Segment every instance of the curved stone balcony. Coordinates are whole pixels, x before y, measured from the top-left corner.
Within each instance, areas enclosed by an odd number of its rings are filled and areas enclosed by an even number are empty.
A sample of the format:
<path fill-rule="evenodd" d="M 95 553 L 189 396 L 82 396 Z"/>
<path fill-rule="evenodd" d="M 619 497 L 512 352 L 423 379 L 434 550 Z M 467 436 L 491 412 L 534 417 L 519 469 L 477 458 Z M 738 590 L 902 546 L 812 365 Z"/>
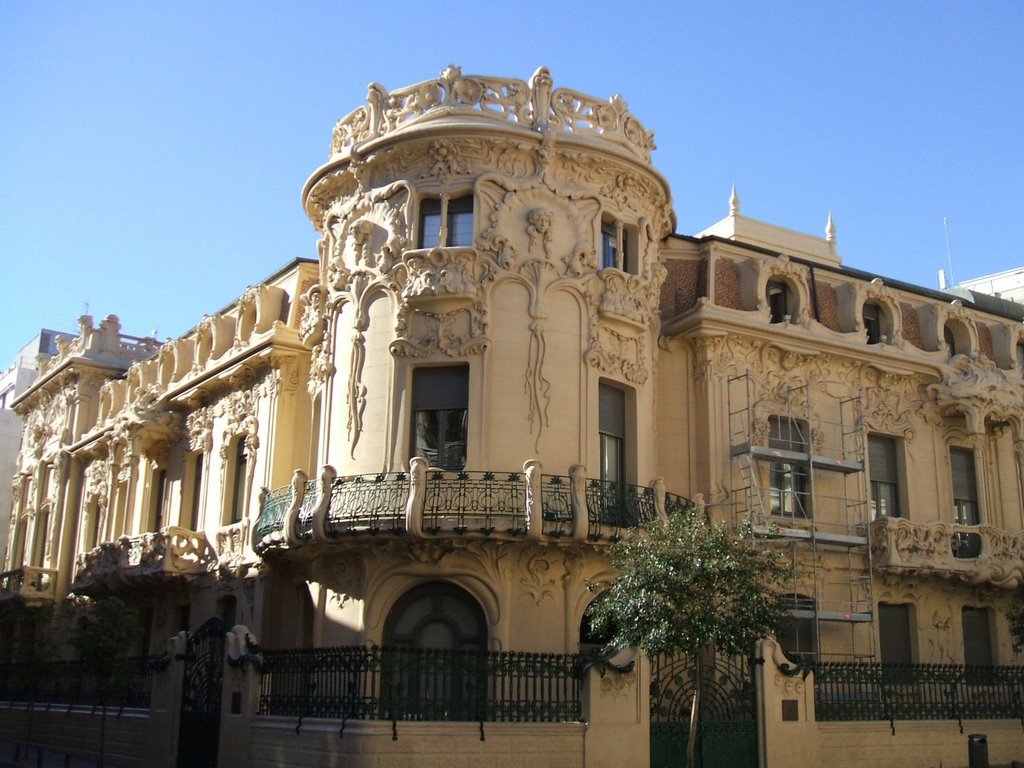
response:
<path fill-rule="evenodd" d="M 608 542 L 619 537 L 624 529 L 636 528 L 690 506 L 690 500 L 667 492 L 659 478 L 651 488 L 585 478 L 585 468 L 575 465 L 567 475 L 545 475 L 538 461 L 527 462 L 522 472 L 450 471 L 429 467 L 425 458 L 413 458 L 410 471 L 337 477 L 333 468 L 325 465 L 318 480 L 311 481 L 298 469 L 290 485 L 262 493 L 260 518 L 254 530 L 253 547 L 260 554 L 351 537 L 390 534 L 430 537 L 440 535 L 488 538 Z"/>
<path fill-rule="evenodd" d="M 0 574 L 0 602 L 15 600 L 20 600 L 29 605 L 51 602 L 55 600 L 57 570 L 31 566 L 24 566 Z"/>
<path fill-rule="evenodd" d="M 114 541 L 107 542 L 76 557 L 76 568 L 72 591 L 86 595 L 103 594 L 146 587 L 177 580 L 189 580 L 212 570 L 218 563 L 217 555 L 204 533 L 191 531 L 175 526 L 170 526 L 160 531 L 133 536 L 124 536 Z"/>
<path fill-rule="evenodd" d="M 566 88 L 554 89 L 550 72 L 541 66 L 527 82 L 518 79 L 463 74 L 460 67 L 449 65 L 437 78 L 390 91 L 375 83 L 369 86 L 366 105 L 358 108 L 339 120 L 334 128 L 331 147 L 332 158 L 347 155 L 366 142 L 433 121 L 456 120 L 514 125 L 541 133 L 553 132 L 600 140 L 623 150 L 648 163 L 654 146 L 653 135 L 629 111 L 625 101 L 620 95 L 603 100 Z"/>
<path fill-rule="evenodd" d="M 976 585 L 987 584 L 997 587 L 1012 589 L 1024 582 L 1024 532 L 1011 532 L 988 526 L 967 526 L 942 522 L 916 523 L 902 518 L 884 517 L 873 521 L 869 527 L 874 568 L 878 570 L 913 576 L 930 576 L 962 581 Z"/>

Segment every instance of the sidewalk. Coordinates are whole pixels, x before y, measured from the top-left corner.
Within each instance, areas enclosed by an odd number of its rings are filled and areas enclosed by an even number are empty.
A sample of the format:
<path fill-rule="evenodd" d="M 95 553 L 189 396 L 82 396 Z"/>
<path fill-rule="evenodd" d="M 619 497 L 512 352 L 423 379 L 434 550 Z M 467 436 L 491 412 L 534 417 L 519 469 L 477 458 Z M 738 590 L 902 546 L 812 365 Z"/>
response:
<path fill-rule="evenodd" d="M 26 757 L 23 747 L 20 760 L 15 761 L 16 743 L 0 739 L 0 768 L 97 768 L 98 762 L 89 759 L 73 757 L 60 752 L 45 749 L 39 750 L 34 746 L 29 749 L 29 753 Z"/>

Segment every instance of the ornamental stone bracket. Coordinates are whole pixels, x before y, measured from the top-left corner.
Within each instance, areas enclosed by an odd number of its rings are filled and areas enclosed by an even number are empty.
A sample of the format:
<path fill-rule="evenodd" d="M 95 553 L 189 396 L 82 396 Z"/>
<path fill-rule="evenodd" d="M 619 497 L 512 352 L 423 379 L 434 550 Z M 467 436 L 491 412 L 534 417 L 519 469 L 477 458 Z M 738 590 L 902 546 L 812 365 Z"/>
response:
<path fill-rule="evenodd" d="M 928 395 L 943 414 L 963 413 L 968 421 L 968 429 L 972 432 L 983 432 L 986 418 L 998 421 L 1009 421 L 1015 423 L 1019 429 L 1024 429 L 1024 418 L 1021 405 L 1024 400 L 1024 381 L 1012 380 L 1006 371 L 999 369 L 994 362 L 983 356 L 971 357 L 959 354 L 953 360 L 941 382 L 927 386 Z"/>
<path fill-rule="evenodd" d="M 874 568 L 885 573 L 914 577 L 934 577 L 962 582 L 977 586 L 985 585 L 1012 590 L 1024 582 L 1024 532 L 1010 532 L 988 526 L 966 526 L 940 522 L 916 523 L 900 518 L 885 517 L 874 520 L 869 527 Z"/>
<path fill-rule="evenodd" d="M 0 574 L 0 604 L 14 600 L 19 600 L 30 606 L 54 601 L 56 597 L 57 570 L 30 566 L 20 568 Z"/>
<path fill-rule="evenodd" d="M 402 258 L 406 273 L 401 292 L 402 298 L 410 307 L 438 314 L 445 314 L 471 305 L 476 301 L 483 282 L 492 276 L 490 266 L 477 259 L 474 249 L 458 248 L 435 248 L 428 250 L 416 250 L 405 253 Z"/>
<path fill-rule="evenodd" d="M 174 525 L 157 532 L 122 537 L 76 556 L 76 570 L 72 590 L 78 594 L 97 595 L 147 587 L 178 580 L 189 580 L 213 570 L 216 564 L 216 556 L 204 533 L 191 531 Z"/>

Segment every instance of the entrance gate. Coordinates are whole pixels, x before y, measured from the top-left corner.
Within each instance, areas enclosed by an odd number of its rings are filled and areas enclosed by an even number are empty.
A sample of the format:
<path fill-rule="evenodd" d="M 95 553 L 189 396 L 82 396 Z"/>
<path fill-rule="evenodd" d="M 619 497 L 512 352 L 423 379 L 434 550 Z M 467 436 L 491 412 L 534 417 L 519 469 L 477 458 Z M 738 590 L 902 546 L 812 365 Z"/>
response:
<path fill-rule="evenodd" d="M 685 765 L 693 696 L 700 675 L 701 696 L 695 758 L 697 768 L 758 768 L 755 689 L 751 661 L 740 657 L 705 659 L 696 667 L 690 658 L 664 655 L 652 659 L 651 711 L 650 742 L 651 768 L 680 768 Z"/>
<path fill-rule="evenodd" d="M 225 627 L 221 619 L 214 617 L 207 621 L 188 639 L 183 659 L 184 664 L 181 707 L 179 724 L 177 768 L 217 768 L 223 673 Z"/>

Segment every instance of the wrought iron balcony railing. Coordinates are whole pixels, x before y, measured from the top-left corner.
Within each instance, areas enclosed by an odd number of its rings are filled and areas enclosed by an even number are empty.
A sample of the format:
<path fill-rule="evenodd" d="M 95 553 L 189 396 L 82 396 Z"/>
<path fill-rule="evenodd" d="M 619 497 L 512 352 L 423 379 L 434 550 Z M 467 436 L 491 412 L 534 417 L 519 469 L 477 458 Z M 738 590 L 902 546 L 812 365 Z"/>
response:
<path fill-rule="evenodd" d="M 575 466 L 567 476 L 543 474 L 538 461 L 527 462 L 522 472 L 450 471 L 428 467 L 425 458 L 414 458 L 410 471 L 337 477 L 331 467 L 323 467 L 320 479 L 310 482 L 302 471 L 296 471 L 290 486 L 262 494 L 261 514 L 254 529 L 253 547 L 259 553 L 359 535 L 406 534 L 423 537 L 445 534 L 541 539 L 566 537 L 579 541 L 615 540 L 624 529 L 637 528 L 693 505 L 687 498 L 665 492 L 661 480 L 648 487 L 586 479 L 583 467 Z"/>
<path fill-rule="evenodd" d="M 23 567 L 0 574 L 0 600 L 19 599 L 29 604 L 52 602 L 56 596 L 56 583 L 57 571 L 33 566 L 23 566 Z"/>
<path fill-rule="evenodd" d="M 903 518 L 883 517 L 873 521 L 870 526 L 870 536 L 874 566 L 881 570 L 920 576 L 934 576 L 1005 588 L 1015 588 L 1024 581 L 1024 533 L 1007 531 L 989 526 L 968 526 L 942 522 L 916 523 Z"/>
<path fill-rule="evenodd" d="M 151 581 L 192 577 L 213 570 L 219 559 L 204 533 L 191 531 L 175 526 L 170 526 L 159 531 L 132 536 L 123 536 L 116 540 L 107 542 L 76 557 L 76 570 L 72 590 L 82 594 L 88 594 L 127 588 Z"/>
<path fill-rule="evenodd" d="M 552 722 L 569 722 L 581 720 L 581 659 L 578 655 L 392 648 L 351 646 L 263 652 L 260 715 L 294 716 L 301 718 L 318 718 L 405 721 Z"/>

